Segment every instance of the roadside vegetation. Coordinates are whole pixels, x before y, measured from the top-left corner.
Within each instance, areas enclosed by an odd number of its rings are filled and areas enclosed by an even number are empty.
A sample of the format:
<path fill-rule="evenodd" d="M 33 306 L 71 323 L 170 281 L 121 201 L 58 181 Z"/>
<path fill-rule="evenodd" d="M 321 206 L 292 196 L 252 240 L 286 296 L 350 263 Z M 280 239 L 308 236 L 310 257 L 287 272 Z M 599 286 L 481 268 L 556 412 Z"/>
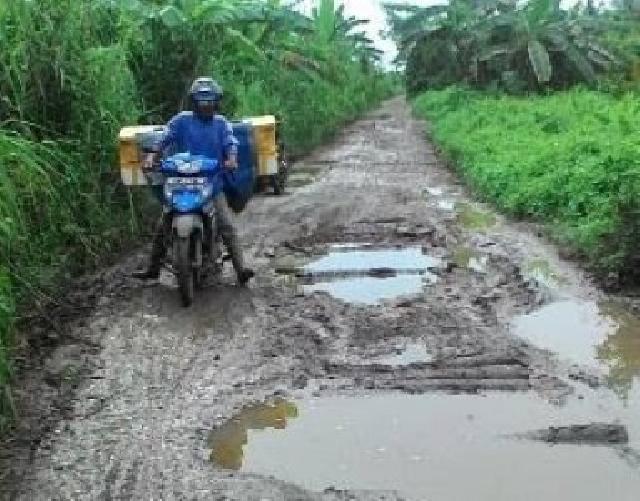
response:
<path fill-rule="evenodd" d="M 532 0 L 528 2 L 453 0 L 446 5 L 423 8 L 390 4 L 386 5 L 392 28 L 391 34 L 401 48 L 398 62 L 406 66 L 406 89 L 414 99 L 415 111 L 432 122 L 435 141 L 479 195 L 515 217 L 528 218 L 545 223 L 554 238 L 585 259 L 594 270 L 615 283 L 637 284 L 640 274 L 640 140 L 637 127 L 640 117 L 638 88 L 640 61 L 640 19 L 630 5 L 621 4 L 612 10 L 598 11 L 591 3 L 568 10 L 561 9 L 558 1 Z"/>
<path fill-rule="evenodd" d="M 275 113 L 282 121 L 285 141 L 293 154 L 300 154 L 329 137 L 339 126 L 391 94 L 394 85 L 377 64 L 380 55 L 361 31 L 362 21 L 349 17 L 331 0 L 320 0 L 312 16 L 304 16 L 287 3 L 274 0 L 99 0 L 88 2 L 81 0 L 17 0 L 0 4 L 0 429 L 7 425 L 11 411 L 10 391 L 12 331 L 26 304 L 35 309 L 54 298 L 61 285 L 71 277 L 93 267 L 137 239 L 144 226 L 145 195 L 125 190 L 118 182 L 116 140 L 121 125 L 140 123 L 162 123 L 183 106 L 186 89 L 193 78 L 203 74 L 215 76 L 225 87 L 224 113 L 231 117 Z"/>

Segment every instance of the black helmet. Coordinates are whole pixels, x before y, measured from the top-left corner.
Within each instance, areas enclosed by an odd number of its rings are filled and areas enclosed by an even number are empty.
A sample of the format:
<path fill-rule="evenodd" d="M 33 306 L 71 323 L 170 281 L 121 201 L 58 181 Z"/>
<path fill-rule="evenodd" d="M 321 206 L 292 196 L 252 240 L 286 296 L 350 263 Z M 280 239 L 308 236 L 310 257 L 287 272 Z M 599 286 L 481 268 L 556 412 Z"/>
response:
<path fill-rule="evenodd" d="M 219 103 L 223 96 L 223 90 L 221 86 L 211 78 L 207 77 L 199 77 L 192 84 L 189 93 L 193 110 L 196 115 L 201 118 L 212 118 L 218 108 Z"/>

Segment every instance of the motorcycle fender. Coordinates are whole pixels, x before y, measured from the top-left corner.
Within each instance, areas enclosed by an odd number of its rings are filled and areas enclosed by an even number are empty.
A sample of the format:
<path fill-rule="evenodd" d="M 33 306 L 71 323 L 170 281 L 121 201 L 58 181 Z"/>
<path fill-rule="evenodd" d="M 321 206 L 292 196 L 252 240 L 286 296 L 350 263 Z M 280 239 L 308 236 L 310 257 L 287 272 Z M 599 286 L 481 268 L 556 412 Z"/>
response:
<path fill-rule="evenodd" d="M 175 234 L 181 238 L 186 238 L 190 236 L 196 228 L 202 233 L 203 227 L 202 217 L 199 215 L 189 214 L 187 215 L 181 215 L 173 218 L 172 227 Z"/>

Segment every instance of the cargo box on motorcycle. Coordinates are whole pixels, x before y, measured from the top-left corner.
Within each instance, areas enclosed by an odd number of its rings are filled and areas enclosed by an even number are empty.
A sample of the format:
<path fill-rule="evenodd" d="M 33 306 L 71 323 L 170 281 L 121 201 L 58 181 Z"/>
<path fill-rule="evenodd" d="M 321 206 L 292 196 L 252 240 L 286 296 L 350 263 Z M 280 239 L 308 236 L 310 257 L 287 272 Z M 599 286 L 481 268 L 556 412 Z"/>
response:
<path fill-rule="evenodd" d="M 144 125 L 140 126 L 130 126 L 122 128 L 119 134 L 119 148 L 120 168 L 121 178 L 124 185 L 129 186 L 145 186 L 151 184 L 157 184 L 159 181 L 153 182 L 153 178 L 146 176 L 142 169 L 142 164 L 144 157 L 146 151 L 150 151 L 153 144 L 161 139 L 165 131 L 166 126 L 150 125 Z"/>
<path fill-rule="evenodd" d="M 284 186 L 286 162 L 282 150 L 277 142 L 277 122 L 274 116 L 248 118 L 232 122 L 233 132 L 238 141 L 238 169 L 224 174 L 224 192 L 230 207 L 236 212 L 242 212 L 256 189 L 268 184 L 272 185 L 277 193 L 282 193 Z M 146 152 L 152 151 L 152 146 L 161 139 L 166 129 L 164 125 L 124 126 L 119 135 L 120 167 L 122 183 L 127 186 L 145 186 L 163 184 L 156 174 L 143 173 L 142 166 Z"/>

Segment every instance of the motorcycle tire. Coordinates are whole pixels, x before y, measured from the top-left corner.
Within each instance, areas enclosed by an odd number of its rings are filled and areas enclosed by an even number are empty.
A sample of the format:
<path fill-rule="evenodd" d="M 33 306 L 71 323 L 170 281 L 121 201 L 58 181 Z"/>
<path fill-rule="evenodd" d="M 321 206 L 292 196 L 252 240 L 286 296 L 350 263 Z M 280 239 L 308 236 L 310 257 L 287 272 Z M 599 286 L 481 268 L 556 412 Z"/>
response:
<path fill-rule="evenodd" d="M 192 258 L 192 238 L 175 238 L 174 245 L 174 263 L 176 270 L 179 291 L 182 303 L 184 307 L 189 307 L 193 302 L 195 291 L 195 279 Z"/>

